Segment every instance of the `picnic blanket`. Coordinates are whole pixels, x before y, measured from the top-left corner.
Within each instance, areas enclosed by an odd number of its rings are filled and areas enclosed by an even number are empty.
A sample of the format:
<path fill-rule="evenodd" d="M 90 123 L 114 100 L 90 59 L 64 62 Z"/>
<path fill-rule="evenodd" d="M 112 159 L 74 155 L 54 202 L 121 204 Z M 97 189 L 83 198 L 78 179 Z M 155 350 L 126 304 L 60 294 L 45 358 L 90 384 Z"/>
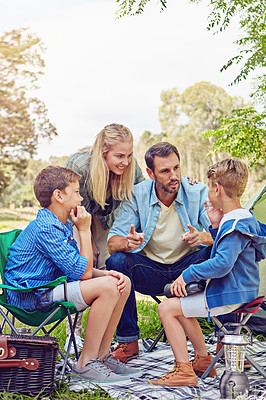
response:
<path fill-rule="evenodd" d="M 124 400 L 175 400 L 179 399 L 192 400 L 198 399 L 203 400 L 216 400 L 220 399 L 219 383 L 221 375 L 223 374 L 226 365 L 221 361 L 216 364 L 218 378 L 207 378 L 204 380 L 198 378 L 198 387 L 188 387 L 170 388 L 158 386 L 154 386 L 148 383 L 149 378 L 159 377 L 173 368 L 173 354 L 168 343 L 158 343 L 155 349 L 150 353 L 144 352 L 152 342 L 148 339 L 139 340 L 140 350 L 140 356 L 129 361 L 128 365 L 136 367 L 142 370 L 144 374 L 141 378 L 131 379 L 127 382 L 116 384 L 102 384 L 101 388 L 105 390 L 112 398 Z M 250 385 L 250 392 L 248 400 L 266 400 L 266 381 L 253 367 L 247 374 Z M 248 352 L 252 357 L 262 368 L 266 369 L 266 342 L 260 342 L 254 338 L 253 346 L 248 346 Z M 70 379 L 70 390 L 77 391 L 96 388 L 87 381 Z M 214 356 L 216 347 L 216 340 L 213 340 L 213 336 L 209 335 L 206 339 L 208 349 Z M 194 353 L 190 343 L 188 340 L 188 347 L 190 358 L 193 358 Z M 240 400 L 241 396 L 237 398 Z"/>

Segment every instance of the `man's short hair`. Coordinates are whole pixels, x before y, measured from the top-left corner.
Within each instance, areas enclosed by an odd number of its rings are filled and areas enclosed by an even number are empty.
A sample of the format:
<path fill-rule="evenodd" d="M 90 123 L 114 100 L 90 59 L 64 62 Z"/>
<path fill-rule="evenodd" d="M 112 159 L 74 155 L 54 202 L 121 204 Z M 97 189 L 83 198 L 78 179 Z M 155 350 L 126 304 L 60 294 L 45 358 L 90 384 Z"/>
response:
<path fill-rule="evenodd" d="M 37 199 L 42 207 L 47 208 L 51 203 L 51 198 L 55 189 L 63 191 L 70 183 L 78 181 L 82 177 L 71 169 L 59 166 L 48 166 L 39 172 L 35 179 L 34 186 L 34 192 Z"/>
<path fill-rule="evenodd" d="M 222 185 L 227 195 L 232 198 L 240 198 L 244 192 L 247 184 L 248 176 L 248 169 L 245 163 L 239 160 L 228 158 L 211 165 L 207 171 L 207 177 L 211 180 L 213 185 L 216 182 Z"/>
<path fill-rule="evenodd" d="M 151 169 L 154 173 L 154 160 L 155 156 L 162 157 L 166 157 L 173 153 L 177 155 L 179 162 L 180 160 L 180 156 L 176 146 L 173 145 L 167 142 L 159 142 L 148 149 L 145 154 L 145 159 L 147 167 Z"/>

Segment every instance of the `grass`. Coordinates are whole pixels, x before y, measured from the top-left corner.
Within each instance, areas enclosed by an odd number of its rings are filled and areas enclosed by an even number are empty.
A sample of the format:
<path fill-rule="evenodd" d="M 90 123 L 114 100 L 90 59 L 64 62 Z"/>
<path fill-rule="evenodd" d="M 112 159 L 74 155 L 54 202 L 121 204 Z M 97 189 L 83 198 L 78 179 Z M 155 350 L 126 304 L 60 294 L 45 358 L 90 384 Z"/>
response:
<path fill-rule="evenodd" d="M 34 397 L 30 397 L 25 395 L 10 393 L 5 391 L 0 393 L 0 400 L 25 400 L 29 399 L 52 400 L 87 400 L 113 399 L 105 391 L 100 388 L 89 392 L 86 389 L 77 393 L 69 390 L 67 384 L 57 384 L 54 393 L 48 396 L 41 393 Z M 149 296 L 145 296 L 137 294 L 137 306 L 141 338 L 150 338 L 155 339 L 162 328 L 158 315 L 158 304 Z M 8 209 L 4 210 L 0 210 L 0 231 L 21 227 L 26 225 L 36 216 L 36 210 L 32 208 L 24 209 L 17 212 Z M 66 339 L 66 322 L 62 322 L 54 331 L 53 336 L 57 337 L 60 348 L 63 349 Z M 208 323 L 206 319 L 202 318 L 198 318 L 203 334 L 209 334 L 213 332 L 213 323 Z M 83 333 L 85 332 L 86 318 L 89 310 L 86 310 L 83 314 L 82 326 L 83 328 Z M 261 341 L 265 341 L 266 339 L 262 334 L 255 337 Z M 21 327 L 24 325 L 16 320 L 16 326 Z M 9 333 L 8 331 L 3 333 Z"/>
<path fill-rule="evenodd" d="M 35 218 L 38 210 L 38 208 L 32 207 L 27 207 L 23 208 L 14 210 L 6 208 L 1 208 L 0 211 L 0 231 L 9 230 L 26 226 L 31 221 Z"/>
<path fill-rule="evenodd" d="M 77 392 L 70 391 L 67 384 L 62 384 L 56 383 L 56 389 L 53 394 L 49 395 L 41 393 L 34 397 L 30 397 L 25 395 L 5 392 L 0 393 L 0 400 L 25 400 L 29 399 L 52 400 L 99 400 L 105 399 L 112 400 L 108 393 L 100 388 L 93 391 L 84 390 Z M 157 312 L 158 304 L 152 300 L 150 296 L 137 295 L 137 305 L 139 320 L 139 325 L 141 334 L 141 338 L 150 338 L 154 339 L 161 330 L 162 328 Z M 60 348 L 63 349 L 66 338 L 66 322 L 64 321 L 54 331 L 53 336 L 57 337 Z M 208 323 L 206 319 L 202 318 L 198 319 L 204 334 L 209 334 L 213 332 L 213 323 Z M 82 326 L 84 335 L 88 309 L 83 314 Z M 16 326 L 20 328 L 24 325 L 16 320 Z M 266 340 L 262 335 L 255 336 L 260 340 Z"/>
<path fill-rule="evenodd" d="M 5 392 L 0 393 L 0 400 L 24 400 L 28 399 L 53 400 L 82 400 L 89 399 L 87 400 L 113 399 L 105 391 L 99 388 L 99 389 L 92 391 L 84 390 L 77 393 L 69 390 L 67 384 L 62 384 L 56 383 L 56 389 L 53 394 L 49 395 L 41 393 L 34 397 L 30 397 L 22 394 L 17 394 Z M 155 339 L 155 338 L 162 328 L 158 315 L 157 308 L 158 310 L 158 304 L 152 300 L 150 296 L 137 295 L 137 305 L 139 320 L 139 325 L 141 334 L 141 338 L 150 338 Z M 66 322 L 64 321 L 53 331 L 53 336 L 57 337 L 60 348 L 63 349 L 66 339 Z M 83 314 L 82 325 L 84 335 L 87 316 L 89 310 L 85 310 Z M 211 327 L 208 323 L 202 322 L 203 329 L 205 333 L 211 333 Z M 24 325 L 18 321 L 16 321 L 16 327 L 23 327 Z M 7 329 L 4 333 L 9 333 Z"/>

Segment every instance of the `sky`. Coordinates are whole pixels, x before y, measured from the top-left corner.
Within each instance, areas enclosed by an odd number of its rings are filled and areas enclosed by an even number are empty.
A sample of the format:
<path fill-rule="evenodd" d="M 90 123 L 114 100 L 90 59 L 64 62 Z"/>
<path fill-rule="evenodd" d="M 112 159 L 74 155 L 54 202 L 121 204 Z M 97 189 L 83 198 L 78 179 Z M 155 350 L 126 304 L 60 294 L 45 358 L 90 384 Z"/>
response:
<path fill-rule="evenodd" d="M 232 96 L 241 96 L 248 102 L 251 89 L 251 80 L 238 85 L 228 86 L 236 75 L 238 69 L 234 67 L 221 74 L 220 69 L 226 61 L 238 52 L 232 42 L 241 36 L 236 21 L 223 33 L 216 35 L 206 29 L 208 15 L 210 11 L 205 0 L 199 4 L 192 4 L 187 0 L 168 0 L 167 9 L 161 14 L 158 0 L 152 0 L 142 16 L 116 18 L 117 4 L 115 0 L 0 0 L 0 34 L 21 27 L 28 27 L 41 38 L 47 48 L 43 56 L 46 65 L 43 76 L 39 82 L 40 88 L 37 95 L 46 105 L 50 121 L 57 127 L 58 136 L 49 143 L 47 139 L 39 145 L 38 154 L 34 157 L 48 161 L 50 156 L 63 156 L 70 155 L 79 149 L 92 144 L 98 132 L 106 125 L 114 122 L 126 125 L 132 131 L 135 143 L 146 129 L 157 135 L 161 131 L 158 114 L 161 103 L 160 96 L 162 90 L 177 88 L 180 92 L 200 81 L 207 81 L 223 88 Z"/>

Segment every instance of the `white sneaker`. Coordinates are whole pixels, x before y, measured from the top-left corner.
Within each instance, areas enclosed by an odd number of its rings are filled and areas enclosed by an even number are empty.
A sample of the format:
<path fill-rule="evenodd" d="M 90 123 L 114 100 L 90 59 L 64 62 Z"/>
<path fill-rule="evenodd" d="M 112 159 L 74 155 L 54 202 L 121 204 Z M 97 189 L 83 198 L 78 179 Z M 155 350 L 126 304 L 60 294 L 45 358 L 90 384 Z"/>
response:
<path fill-rule="evenodd" d="M 77 347 L 78 352 L 81 352 L 83 347 L 83 339 L 78 335 L 74 334 L 75 336 Z M 69 344 L 70 336 L 71 335 L 67 336 L 66 342 L 64 348 L 64 349 L 66 352 Z M 73 343 L 72 341 L 69 354 L 71 355 L 75 354 L 75 352 Z"/>

